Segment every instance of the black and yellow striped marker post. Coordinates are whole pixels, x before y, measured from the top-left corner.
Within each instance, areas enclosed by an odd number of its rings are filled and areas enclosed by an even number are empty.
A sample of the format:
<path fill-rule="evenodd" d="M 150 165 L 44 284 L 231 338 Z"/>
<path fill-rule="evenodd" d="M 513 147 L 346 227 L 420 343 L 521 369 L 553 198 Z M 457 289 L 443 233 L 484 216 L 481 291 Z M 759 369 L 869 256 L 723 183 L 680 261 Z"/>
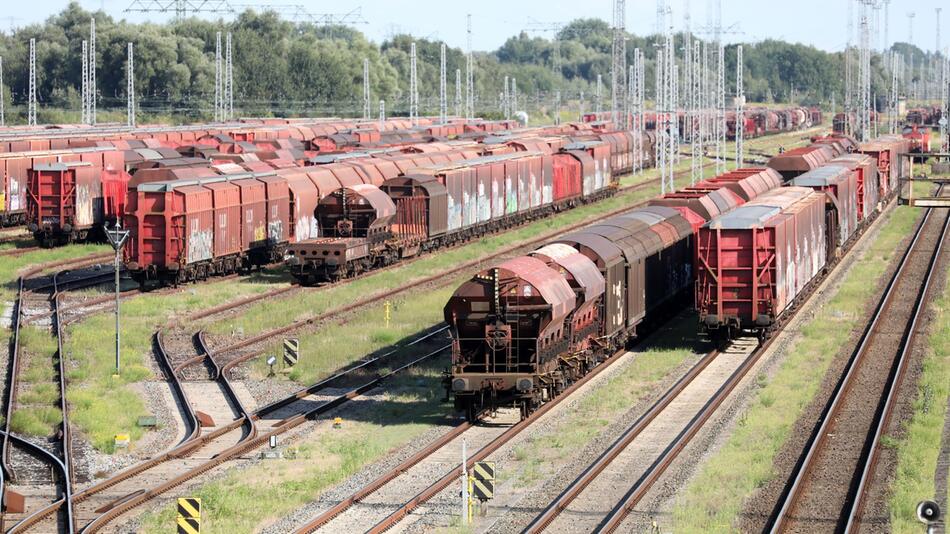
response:
<path fill-rule="evenodd" d="M 201 498 L 177 498 L 177 534 L 200 534 Z"/>
<path fill-rule="evenodd" d="M 473 495 L 479 500 L 483 502 L 493 498 L 494 494 L 495 468 L 494 462 L 476 462 L 473 467 Z"/>
<path fill-rule="evenodd" d="M 299 360 L 300 352 L 300 344 L 298 338 L 288 338 L 283 340 L 284 358 L 286 365 L 291 366 L 296 365 Z"/>

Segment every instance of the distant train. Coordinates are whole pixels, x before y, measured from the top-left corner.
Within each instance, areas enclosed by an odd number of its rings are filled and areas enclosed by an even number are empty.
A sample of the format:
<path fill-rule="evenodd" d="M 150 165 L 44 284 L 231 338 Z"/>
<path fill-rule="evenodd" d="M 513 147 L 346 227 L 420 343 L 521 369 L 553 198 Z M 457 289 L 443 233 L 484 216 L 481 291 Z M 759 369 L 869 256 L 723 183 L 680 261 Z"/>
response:
<path fill-rule="evenodd" d="M 541 129 L 522 135 L 480 135 L 479 139 L 418 144 L 412 146 L 312 157 L 304 167 L 283 159 L 232 162 L 200 167 L 181 166 L 142 170 L 133 175 L 123 221 L 133 234 L 126 249 L 126 265 L 132 276 L 141 282 L 180 283 L 276 262 L 286 257 L 291 273 L 305 284 L 340 279 L 395 262 L 399 259 L 496 230 L 609 194 L 615 188 L 614 171 L 630 172 L 634 161 L 631 155 L 633 133 L 569 129 L 571 135 L 551 135 Z M 652 158 L 652 137 L 645 134 L 643 155 L 648 166 Z M 140 173 L 152 174 L 139 184 Z"/>

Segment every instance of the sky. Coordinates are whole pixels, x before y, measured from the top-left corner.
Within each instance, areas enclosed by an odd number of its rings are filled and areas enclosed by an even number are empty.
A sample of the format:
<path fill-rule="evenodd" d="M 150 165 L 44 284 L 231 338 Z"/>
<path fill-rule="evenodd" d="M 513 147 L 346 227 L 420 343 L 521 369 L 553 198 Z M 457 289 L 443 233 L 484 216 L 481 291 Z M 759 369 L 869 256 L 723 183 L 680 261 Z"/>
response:
<path fill-rule="evenodd" d="M 583 17 L 597 17 L 609 22 L 612 18 L 612 0 L 480 0 L 473 2 L 453 0 L 230 0 L 232 4 L 247 5 L 302 4 L 311 13 L 345 13 L 358 8 L 366 23 L 354 25 L 376 43 L 395 33 L 406 33 L 434 40 L 442 40 L 454 47 L 466 47 L 466 13 L 472 13 L 473 48 L 477 50 L 495 50 L 509 37 L 529 28 L 541 28 Z M 728 29 L 722 39 L 727 42 L 756 42 L 770 37 L 808 44 L 830 51 L 843 49 L 847 39 L 848 0 L 722 0 L 722 26 Z M 934 8 L 945 6 L 942 46 L 947 47 L 950 42 L 950 4 L 945 0 L 890 0 L 888 41 L 909 41 L 908 5 L 917 13 L 913 21 L 914 43 L 926 50 L 934 50 L 936 43 L 936 16 Z M 41 21 L 64 7 L 68 0 L 34 0 L 27 2 L 3 1 L 3 14 L 0 18 L 0 30 Z M 656 2 L 652 0 L 627 0 L 627 27 L 629 32 L 640 35 L 653 32 L 656 24 Z M 103 9 L 114 17 L 137 21 L 170 19 L 172 15 L 159 13 L 124 13 L 134 0 L 79 0 L 85 9 Z M 705 27 L 707 0 L 670 0 L 676 29 L 684 28 L 684 13 L 688 4 L 692 5 L 690 12 L 693 28 Z M 141 3 L 172 5 L 174 0 L 137 0 Z M 880 16 L 878 39 L 883 46 L 883 9 Z M 222 0 L 186 0 L 193 5 Z M 532 34 L 550 37 L 550 32 L 536 30 Z M 855 41 L 859 37 L 856 24 Z"/>

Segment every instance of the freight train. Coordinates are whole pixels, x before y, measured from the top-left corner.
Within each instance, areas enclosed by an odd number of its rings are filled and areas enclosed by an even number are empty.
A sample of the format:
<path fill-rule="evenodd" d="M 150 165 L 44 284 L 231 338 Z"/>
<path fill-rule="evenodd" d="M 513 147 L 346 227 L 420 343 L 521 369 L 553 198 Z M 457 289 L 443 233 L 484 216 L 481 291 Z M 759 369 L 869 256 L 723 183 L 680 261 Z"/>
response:
<path fill-rule="evenodd" d="M 555 240 L 536 251 L 483 270 L 461 285 L 443 308 L 453 339 L 452 367 L 445 375 L 445 386 L 458 408 L 474 420 L 483 410 L 518 405 L 525 416 L 584 375 L 648 327 L 681 310 L 694 306 L 700 310 L 701 327 L 716 337 L 728 337 L 746 329 L 767 336 L 802 293 L 888 200 L 896 188 L 896 155 L 907 149 L 907 141 L 899 137 L 882 138 L 860 145 L 839 135 L 815 140 L 813 147 L 772 161 L 776 167 L 740 169 L 648 202 L 648 206 L 614 217 Z M 855 146 L 850 155 L 844 146 Z"/>
<path fill-rule="evenodd" d="M 606 196 L 614 190 L 616 173 L 632 167 L 633 132 L 589 133 L 568 138 L 556 136 L 541 137 L 487 136 L 479 143 L 460 141 L 338 155 L 314 156 L 304 168 L 281 160 L 233 162 L 215 166 L 144 169 L 133 175 L 123 223 L 133 233 L 125 250 L 127 269 L 138 282 L 179 283 L 271 263 L 286 256 L 290 272 L 304 284 L 344 278 L 418 254 Z M 652 156 L 652 136 L 643 136 L 643 157 L 648 165 Z M 142 172 L 152 174 L 144 183 L 137 182 Z"/>
<path fill-rule="evenodd" d="M 321 122 L 266 123 L 242 124 L 218 127 L 145 128 L 111 134 L 95 128 L 80 129 L 74 134 L 33 134 L 26 140 L 18 140 L 19 131 L 9 139 L 0 131 L 0 149 L 40 148 L 45 149 L 23 152 L 0 152 L 0 157 L 7 161 L 2 175 L 5 189 L 17 194 L 4 195 L 5 202 L 0 203 L 0 219 L 27 223 L 35 238 L 45 246 L 84 240 L 90 236 L 101 236 L 101 229 L 122 218 L 123 214 L 109 209 L 125 205 L 125 191 L 131 175 L 144 168 L 175 166 L 207 167 L 210 163 L 255 162 L 262 160 L 280 160 L 282 165 L 307 165 L 309 159 L 319 154 L 366 150 L 382 150 L 430 143 L 437 139 L 431 135 L 431 131 L 469 132 L 481 134 L 506 130 L 516 123 L 506 121 L 494 122 L 478 121 L 440 125 L 426 124 L 409 128 L 407 120 L 380 123 Z M 62 173 L 43 176 L 33 172 L 34 163 L 62 163 L 87 158 L 82 153 L 92 149 L 118 151 L 125 161 L 111 159 L 108 169 L 93 164 L 94 170 L 76 171 L 84 176 L 77 182 L 76 174 L 67 169 Z M 76 217 L 77 212 L 85 214 L 84 203 L 95 206 L 91 216 Z M 29 195 L 25 194 L 30 182 L 45 188 Z M 146 172 L 133 180 L 141 184 Z"/>

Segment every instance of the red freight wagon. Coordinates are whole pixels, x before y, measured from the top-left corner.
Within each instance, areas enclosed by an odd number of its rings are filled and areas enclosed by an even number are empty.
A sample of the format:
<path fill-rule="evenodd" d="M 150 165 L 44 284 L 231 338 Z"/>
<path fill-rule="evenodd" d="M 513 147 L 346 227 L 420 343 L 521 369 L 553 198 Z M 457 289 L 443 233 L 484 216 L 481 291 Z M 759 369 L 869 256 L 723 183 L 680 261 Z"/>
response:
<path fill-rule="evenodd" d="M 276 174 L 287 181 L 290 202 L 289 207 L 289 219 L 288 235 L 290 241 L 295 242 L 319 237 L 319 228 L 315 215 L 315 211 L 321 197 L 318 188 L 302 169 L 292 168 L 278 170 Z"/>
<path fill-rule="evenodd" d="M 817 191 L 826 193 L 826 251 L 835 251 L 846 243 L 856 231 L 859 222 L 858 213 L 858 180 L 857 173 L 848 168 L 835 165 L 827 165 L 801 175 L 792 181 L 793 185 L 811 188 Z"/>
<path fill-rule="evenodd" d="M 879 198 L 878 172 L 875 159 L 865 154 L 855 153 L 840 156 L 830 161 L 829 165 L 845 167 L 853 171 L 857 178 L 857 215 L 858 221 L 863 221 L 876 211 Z"/>
<path fill-rule="evenodd" d="M 266 193 L 266 237 L 272 245 L 279 245 L 288 242 L 290 225 L 290 193 L 287 180 L 274 174 L 256 175 L 256 179 L 265 185 Z"/>
<path fill-rule="evenodd" d="M 808 188 L 786 187 L 769 192 L 727 214 L 712 220 L 701 228 L 697 240 L 696 304 L 703 326 L 715 336 L 730 337 L 740 329 L 750 329 L 764 333 L 774 326 L 782 314 L 826 263 L 824 197 Z"/>
<path fill-rule="evenodd" d="M 87 162 L 72 161 L 68 162 L 36 164 L 29 170 L 28 191 L 28 218 L 31 222 L 30 228 L 34 235 L 61 233 L 81 239 L 85 239 L 96 221 L 102 219 L 102 184 L 100 178 L 102 170 Z"/>
<path fill-rule="evenodd" d="M 820 166 L 836 156 L 834 149 L 828 145 L 811 145 L 811 146 L 796 148 L 777 155 L 771 158 L 768 163 L 769 167 L 779 172 L 786 181 Z"/>
<path fill-rule="evenodd" d="M 241 194 L 239 187 L 222 178 L 202 182 L 203 186 L 212 191 L 212 200 L 214 219 L 214 229 L 213 254 L 215 258 L 220 258 L 239 255 L 242 250 L 242 217 Z"/>
<path fill-rule="evenodd" d="M 775 169 L 767 168 L 747 168 L 737 169 L 695 184 L 694 188 L 700 188 L 707 184 L 712 188 L 726 187 L 741 197 L 744 201 L 748 201 L 767 191 L 774 189 L 782 185 L 782 178 Z"/>
<path fill-rule="evenodd" d="M 881 136 L 873 141 L 860 144 L 858 151 L 871 156 L 877 160 L 879 192 L 879 196 L 882 200 L 895 192 L 898 186 L 899 154 L 910 152 L 910 141 L 897 135 Z"/>
<path fill-rule="evenodd" d="M 725 187 L 716 187 L 712 184 L 710 189 L 685 189 L 664 195 L 649 202 L 650 206 L 660 206 L 674 209 L 681 213 L 691 224 L 695 229 L 718 216 L 730 212 L 746 201 Z"/>
<path fill-rule="evenodd" d="M 475 168 L 475 172 L 476 188 L 475 192 L 476 214 L 476 223 L 482 223 L 488 222 L 492 216 L 492 169 L 490 165 L 480 165 Z"/>
<path fill-rule="evenodd" d="M 180 281 L 204 277 L 212 273 L 214 221 L 212 191 L 193 182 L 142 183 L 129 197 L 126 227 L 136 229 L 124 250 L 129 270 L 148 269 L 154 277 L 158 270 L 170 271 Z"/>
<path fill-rule="evenodd" d="M 581 163 L 574 157 L 566 153 L 559 153 L 552 156 L 552 170 L 553 180 L 552 187 L 553 203 L 560 204 L 572 201 L 583 194 L 582 173 Z"/>

